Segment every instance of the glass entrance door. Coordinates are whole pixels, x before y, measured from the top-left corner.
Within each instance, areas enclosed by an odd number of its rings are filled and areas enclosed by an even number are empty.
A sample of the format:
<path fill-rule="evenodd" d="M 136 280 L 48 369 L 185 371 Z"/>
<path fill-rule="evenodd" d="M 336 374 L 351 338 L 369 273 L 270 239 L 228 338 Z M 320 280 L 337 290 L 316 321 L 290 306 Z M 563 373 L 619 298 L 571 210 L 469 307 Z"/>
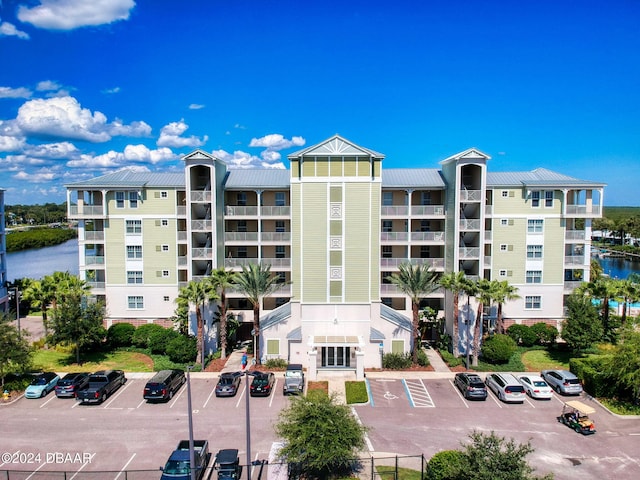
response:
<path fill-rule="evenodd" d="M 350 347 L 336 346 L 338 347 L 322 347 L 321 352 L 322 367 L 332 367 L 337 368 L 350 366 Z"/>

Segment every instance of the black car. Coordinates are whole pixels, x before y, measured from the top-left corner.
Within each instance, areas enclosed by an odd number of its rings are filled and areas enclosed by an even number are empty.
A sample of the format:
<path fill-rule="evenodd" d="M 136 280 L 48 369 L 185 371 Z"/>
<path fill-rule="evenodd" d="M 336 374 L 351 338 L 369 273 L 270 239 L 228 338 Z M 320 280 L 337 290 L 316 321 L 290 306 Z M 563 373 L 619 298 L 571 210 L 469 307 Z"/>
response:
<path fill-rule="evenodd" d="M 59 380 L 55 388 L 55 393 L 57 397 L 70 397 L 72 398 L 76 396 L 76 391 L 87 386 L 89 379 L 90 372 L 75 372 L 66 374 L 63 378 Z"/>
<path fill-rule="evenodd" d="M 184 371 L 176 369 L 172 369 L 170 370 L 162 370 L 155 374 L 146 384 L 143 391 L 143 398 L 149 401 L 169 401 L 186 381 L 186 377 Z"/>
<path fill-rule="evenodd" d="M 219 378 L 218 382 L 215 388 L 215 393 L 216 397 L 228 397 L 235 396 L 238 390 L 243 374 L 243 373 L 238 371 L 231 373 L 222 373 Z"/>
<path fill-rule="evenodd" d="M 477 374 L 467 373 L 457 373 L 454 378 L 454 383 L 466 399 L 473 399 L 486 400 L 487 396 L 487 389 L 481 378 Z"/>
<path fill-rule="evenodd" d="M 269 396 L 273 389 L 275 382 L 275 375 L 270 372 L 262 372 L 254 374 L 250 387 L 250 396 Z"/>

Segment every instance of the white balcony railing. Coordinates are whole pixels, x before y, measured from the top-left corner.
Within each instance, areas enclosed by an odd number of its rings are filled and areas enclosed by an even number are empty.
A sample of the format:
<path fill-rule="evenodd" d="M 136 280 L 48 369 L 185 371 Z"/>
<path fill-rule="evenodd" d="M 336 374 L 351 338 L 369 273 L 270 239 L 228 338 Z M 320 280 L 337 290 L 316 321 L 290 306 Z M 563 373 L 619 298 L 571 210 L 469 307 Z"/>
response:
<path fill-rule="evenodd" d="M 583 230 L 566 230 L 565 235 L 565 240 L 585 240 L 585 231 Z"/>
<path fill-rule="evenodd" d="M 290 243 L 291 239 L 291 232 L 262 232 L 261 237 L 262 241 L 267 242 L 285 242 Z"/>
<path fill-rule="evenodd" d="M 381 207 L 381 216 L 385 216 L 404 217 L 408 216 L 409 208 L 407 205 L 390 205 L 392 206 L 386 205 Z"/>
<path fill-rule="evenodd" d="M 444 268 L 444 258 L 382 258 L 380 260 L 380 265 L 381 269 L 397 269 L 399 265 L 405 263 L 409 263 L 413 265 L 428 265 L 432 268 L 436 269 L 440 269 Z"/>
<path fill-rule="evenodd" d="M 192 220 L 191 224 L 192 230 L 193 231 L 211 231 L 212 227 L 212 220 L 207 220 L 201 219 L 203 220 Z"/>
<path fill-rule="evenodd" d="M 104 209 L 103 205 L 80 205 L 82 206 L 71 205 L 69 208 L 69 216 L 82 216 L 86 217 L 103 216 L 104 214 Z"/>
<path fill-rule="evenodd" d="M 258 232 L 225 232 L 225 242 L 258 242 Z"/>
<path fill-rule="evenodd" d="M 290 206 L 263 206 L 259 209 L 262 216 L 282 216 L 286 217 L 290 216 L 290 212 L 291 210 Z"/>
<path fill-rule="evenodd" d="M 480 256 L 480 248 L 478 247 L 461 247 L 463 248 L 459 248 L 459 258 L 462 259 L 478 259 Z"/>
<path fill-rule="evenodd" d="M 477 202 L 482 200 L 482 190 L 472 190 L 460 189 L 460 202 Z"/>
<path fill-rule="evenodd" d="M 459 223 L 459 226 L 460 230 L 465 231 L 476 231 L 480 230 L 481 224 L 480 220 L 478 219 L 461 219 Z"/>
<path fill-rule="evenodd" d="M 598 216 L 602 213 L 599 205 L 591 205 L 590 207 L 586 205 L 566 205 L 566 215 L 589 215 Z"/>
<path fill-rule="evenodd" d="M 104 241 L 104 231 L 85 231 L 84 234 L 84 240 L 87 241 L 100 241 L 98 242 Z"/>
<path fill-rule="evenodd" d="M 564 257 L 564 264 L 567 265 L 584 265 L 585 258 L 584 255 L 568 255 Z"/>
<path fill-rule="evenodd" d="M 381 241 L 385 242 L 386 241 L 408 241 L 409 236 L 409 232 L 381 232 Z"/>
<path fill-rule="evenodd" d="M 225 208 L 225 216 L 258 216 L 258 206 L 239 206 L 227 205 Z"/>
<path fill-rule="evenodd" d="M 192 248 L 192 258 L 197 259 L 211 259 L 213 255 L 213 249 L 211 248 L 199 247 L 201 248 Z"/>
<path fill-rule="evenodd" d="M 209 190 L 205 191 L 191 191 L 190 194 L 190 198 L 192 202 L 211 202 L 212 196 L 212 192 Z"/>
<path fill-rule="evenodd" d="M 426 242 L 444 242 L 445 238 L 444 232 L 411 232 L 411 240 L 417 242 L 425 241 Z"/>
<path fill-rule="evenodd" d="M 422 205 L 420 206 L 411 206 L 411 212 L 412 216 L 444 216 L 444 205 Z"/>

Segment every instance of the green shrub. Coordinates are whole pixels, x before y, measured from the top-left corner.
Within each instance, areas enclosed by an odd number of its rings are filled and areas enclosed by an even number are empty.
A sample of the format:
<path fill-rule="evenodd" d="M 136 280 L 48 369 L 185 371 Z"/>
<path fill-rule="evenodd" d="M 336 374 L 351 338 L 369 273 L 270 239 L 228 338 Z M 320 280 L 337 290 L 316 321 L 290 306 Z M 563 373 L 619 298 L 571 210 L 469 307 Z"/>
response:
<path fill-rule="evenodd" d="M 447 364 L 450 367 L 455 367 L 463 364 L 463 358 L 461 357 L 455 357 L 452 353 L 445 349 L 440 349 L 439 352 L 442 358 Z"/>
<path fill-rule="evenodd" d="M 273 370 L 286 370 L 288 363 L 286 359 L 278 358 L 271 358 L 273 359 L 268 359 L 265 363 L 266 368 Z"/>
<path fill-rule="evenodd" d="M 166 329 L 158 324 L 145 324 L 136 328 L 134 333 L 132 337 L 132 342 L 134 346 L 141 348 L 149 348 L 150 337 L 153 332 L 162 331 Z"/>
<path fill-rule="evenodd" d="M 531 329 L 531 328 L 525 325 L 514 324 L 507 328 L 507 334 L 515 341 L 517 345 L 521 345 L 527 347 L 534 345 L 537 339 L 536 335 Z"/>
<path fill-rule="evenodd" d="M 497 334 L 488 338 L 483 342 L 482 349 L 482 354 L 483 360 L 491 363 L 500 364 L 508 362 L 513 354 L 517 351 L 517 346 L 515 341 L 508 335 L 501 334 Z"/>
<path fill-rule="evenodd" d="M 400 370 L 409 368 L 412 364 L 412 356 L 408 353 L 399 354 L 395 353 L 386 353 L 388 354 L 383 354 L 382 363 L 383 368 L 387 369 L 396 370 Z"/>
<path fill-rule="evenodd" d="M 584 358 L 572 358 L 569 363 L 570 367 L 570 371 L 580 378 L 586 391 L 594 397 L 616 397 L 619 393 L 614 382 L 604 373 L 609 356 L 605 355 L 601 355 Z"/>
<path fill-rule="evenodd" d="M 161 330 L 157 330 L 152 332 L 149 336 L 149 348 L 152 353 L 161 354 L 165 354 L 170 341 L 181 335 L 178 332 L 170 328 L 162 328 Z"/>
<path fill-rule="evenodd" d="M 428 463 L 425 478 L 428 480 L 457 480 L 465 477 L 464 473 L 464 469 L 466 462 L 466 457 L 463 452 L 456 450 L 446 450 L 435 453 Z"/>
<path fill-rule="evenodd" d="M 421 350 L 418 350 L 418 365 L 425 367 L 430 365 L 430 363 L 426 353 L 423 349 L 419 349 Z"/>
<path fill-rule="evenodd" d="M 170 341 L 166 349 L 166 353 L 173 362 L 180 363 L 186 363 L 193 362 L 197 355 L 197 341 L 195 337 L 191 336 L 188 337 L 180 334 L 179 336 Z"/>
<path fill-rule="evenodd" d="M 15 391 L 17 392 L 24 391 L 33 379 L 32 375 L 16 375 L 10 374 L 5 378 L 4 389 L 9 392 Z"/>
<path fill-rule="evenodd" d="M 117 323 L 111 325 L 107 331 L 106 339 L 109 347 L 113 348 L 130 346 L 132 343 L 132 338 L 136 329 L 131 323 Z"/>
<path fill-rule="evenodd" d="M 367 391 L 366 384 L 364 381 L 345 381 L 345 395 L 347 404 L 362 403 L 367 403 L 369 399 Z"/>
<path fill-rule="evenodd" d="M 543 345 L 555 343 L 556 340 L 559 335 L 558 330 L 553 326 L 543 322 L 539 322 L 529 327 L 531 332 L 536 336 L 536 343 Z"/>

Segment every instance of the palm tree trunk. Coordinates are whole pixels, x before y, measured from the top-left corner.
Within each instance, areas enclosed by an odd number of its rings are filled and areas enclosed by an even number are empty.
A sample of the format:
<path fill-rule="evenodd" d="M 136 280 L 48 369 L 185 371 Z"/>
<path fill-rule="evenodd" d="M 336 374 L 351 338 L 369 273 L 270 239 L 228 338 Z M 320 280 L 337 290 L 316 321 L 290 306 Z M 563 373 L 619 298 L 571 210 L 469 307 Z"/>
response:
<path fill-rule="evenodd" d="M 220 295 L 220 329 L 221 351 L 221 358 L 226 358 L 227 340 L 227 330 L 226 295 L 223 288 Z"/>
<path fill-rule="evenodd" d="M 196 306 L 197 328 L 197 352 L 196 363 L 200 363 L 204 371 L 203 344 L 204 344 L 203 340 L 204 334 L 203 327 L 202 314 L 199 306 Z"/>
<path fill-rule="evenodd" d="M 417 366 L 418 362 L 418 349 L 422 346 L 420 345 L 419 322 L 419 306 L 417 302 L 412 302 L 413 322 L 413 342 L 412 363 Z"/>
<path fill-rule="evenodd" d="M 473 349 L 473 356 L 472 365 L 477 367 L 480 350 L 480 327 L 482 322 L 483 308 L 483 303 L 480 301 L 474 323 Z"/>
<path fill-rule="evenodd" d="M 254 329 L 255 345 L 254 358 L 257 365 L 261 365 L 260 344 L 260 328 L 259 321 L 260 309 L 259 305 L 254 305 L 253 309 L 254 317 Z"/>
<path fill-rule="evenodd" d="M 498 334 L 503 334 L 505 333 L 504 324 L 502 313 L 502 303 L 498 303 L 497 311 L 497 315 L 496 328 Z"/>
<path fill-rule="evenodd" d="M 459 340 L 459 327 L 458 323 L 459 319 L 459 297 L 458 293 L 454 293 L 453 302 L 453 339 L 452 352 L 456 359 L 459 355 L 459 346 L 458 348 Z"/>

